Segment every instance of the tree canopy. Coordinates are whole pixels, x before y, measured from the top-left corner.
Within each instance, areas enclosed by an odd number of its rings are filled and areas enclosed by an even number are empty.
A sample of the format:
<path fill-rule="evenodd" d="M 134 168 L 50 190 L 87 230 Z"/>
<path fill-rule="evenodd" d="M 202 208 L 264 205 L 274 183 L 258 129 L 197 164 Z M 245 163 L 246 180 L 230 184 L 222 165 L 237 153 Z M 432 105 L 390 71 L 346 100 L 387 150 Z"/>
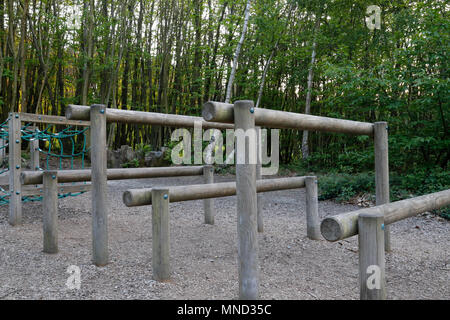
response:
<path fill-rule="evenodd" d="M 445 1 L 367 0 L 252 0 L 248 28 L 240 53 L 232 89 L 232 100 L 250 99 L 256 102 L 265 70 L 266 74 L 261 93 L 260 107 L 304 113 L 310 69 L 314 74 L 311 85 L 311 114 L 370 122 L 388 121 L 390 130 L 391 168 L 402 173 L 414 167 L 432 167 L 447 171 L 450 157 L 449 114 L 449 28 L 448 5 Z M 201 115 L 201 104 L 209 100 L 224 101 L 235 50 L 240 39 L 247 0 L 236 0 L 0 0 L 0 90 L 1 118 L 6 118 L 9 111 L 17 111 L 47 114 L 64 114 L 66 104 L 88 104 L 100 103 L 116 108 L 180 114 Z M 332 134 L 314 133 L 309 135 L 310 162 L 325 167 L 339 166 L 340 170 L 350 172 L 373 169 L 373 153 L 370 139 Z M 111 142 L 117 147 L 123 144 L 150 144 L 156 148 L 166 143 L 170 132 L 162 128 L 144 128 L 128 125 L 118 125 Z M 281 159 L 284 163 L 301 160 L 302 132 L 283 131 L 281 137 Z M 367 9 L 371 4 L 381 7 L 381 26 L 372 30 L 366 24 Z M 311 58 L 313 47 L 315 51 L 314 65 Z"/>

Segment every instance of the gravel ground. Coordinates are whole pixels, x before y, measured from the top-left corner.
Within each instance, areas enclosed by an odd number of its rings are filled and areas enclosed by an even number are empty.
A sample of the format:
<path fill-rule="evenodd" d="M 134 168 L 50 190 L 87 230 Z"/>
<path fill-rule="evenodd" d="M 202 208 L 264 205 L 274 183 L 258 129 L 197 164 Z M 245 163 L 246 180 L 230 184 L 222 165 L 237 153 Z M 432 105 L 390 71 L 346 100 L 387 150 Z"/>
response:
<path fill-rule="evenodd" d="M 7 224 L 8 207 L 0 207 L 0 299 L 236 299 L 238 290 L 235 197 L 216 199 L 216 225 L 203 225 L 202 200 L 170 204 L 171 259 L 172 281 L 159 283 L 152 280 L 151 259 L 151 207 L 126 208 L 122 202 L 122 191 L 131 188 L 202 183 L 201 177 L 159 179 L 109 182 L 109 201 L 111 209 L 109 219 L 110 265 L 100 268 L 91 265 L 91 221 L 90 216 L 91 194 L 87 193 L 74 198 L 66 198 L 59 201 L 59 253 L 54 256 L 42 253 L 42 216 L 40 203 L 24 204 L 24 224 L 13 228 Z M 259 235 L 260 275 L 260 294 L 262 299 L 359 299 L 357 236 L 335 243 L 306 239 L 306 226 L 304 189 L 264 193 L 264 205 L 265 232 Z M 386 255 L 387 294 L 389 299 L 450 299 L 450 258 L 450 222 L 429 214 L 419 216 L 391 225 L 393 252 Z M 323 217 L 357 209 L 356 206 L 325 201 L 319 203 L 319 214 Z M 70 290 L 65 286 L 68 278 L 67 267 L 76 264 L 81 270 L 81 289 Z M 216 181 L 232 181 L 232 176 L 220 176 Z"/>

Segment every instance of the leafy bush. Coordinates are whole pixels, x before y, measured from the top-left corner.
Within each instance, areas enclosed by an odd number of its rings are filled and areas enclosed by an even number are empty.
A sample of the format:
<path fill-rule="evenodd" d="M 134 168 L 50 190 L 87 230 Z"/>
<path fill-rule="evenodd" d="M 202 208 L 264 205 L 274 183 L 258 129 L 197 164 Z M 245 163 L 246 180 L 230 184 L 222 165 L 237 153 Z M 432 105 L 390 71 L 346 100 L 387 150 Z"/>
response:
<path fill-rule="evenodd" d="M 436 168 L 418 168 L 408 174 L 404 174 L 392 173 L 390 177 L 390 193 L 391 201 L 396 201 L 406 199 L 412 197 L 436 192 L 450 188 L 450 173 L 438 167 Z M 333 173 L 329 174 L 319 175 L 319 184 L 320 200 L 334 199 L 340 202 L 348 200 L 355 196 L 362 194 L 370 194 L 375 201 L 375 178 L 373 172 L 369 173 L 361 173 L 353 175 L 347 174 L 339 174 Z M 450 206 L 436 211 L 435 213 L 447 219 L 450 219 Z"/>
<path fill-rule="evenodd" d="M 122 167 L 125 168 L 139 168 L 140 166 L 140 161 L 136 158 L 126 163 L 122 164 Z"/>
<path fill-rule="evenodd" d="M 374 178 L 373 174 L 367 173 L 355 175 L 343 174 L 330 174 L 319 177 L 319 191 L 320 193 L 319 200 L 334 199 L 338 201 L 346 201 L 359 194 L 368 193 L 373 193 L 375 186 Z"/>

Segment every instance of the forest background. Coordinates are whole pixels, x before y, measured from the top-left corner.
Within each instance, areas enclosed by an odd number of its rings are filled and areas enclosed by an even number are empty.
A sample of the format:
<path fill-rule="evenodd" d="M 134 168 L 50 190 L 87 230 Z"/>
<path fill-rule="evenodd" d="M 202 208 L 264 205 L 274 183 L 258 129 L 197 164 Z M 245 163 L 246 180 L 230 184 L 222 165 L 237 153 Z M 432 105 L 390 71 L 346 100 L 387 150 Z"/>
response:
<path fill-rule="evenodd" d="M 389 123 L 390 160 L 392 200 L 450 188 L 449 75 L 449 4 L 445 1 L 365 0 L 168 0 L 0 0 L 0 121 L 5 120 L 10 111 L 63 115 L 68 104 L 90 105 L 98 102 L 114 108 L 200 116 L 202 104 L 209 100 L 219 101 L 249 99 L 256 101 L 259 107 L 369 122 L 385 121 Z M 374 193 L 373 170 L 374 166 L 373 143 L 369 138 L 337 134 L 313 133 L 307 135 L 300 131 L 282 130 L 280 145 L 280 160 L 289 171 L 321 173 L 322 198 L 348 199 L 363 192 Z M 125 144 L 147 150 L 157 150 L 170 144 L 171 129 L 120 124 L 109 128 L 108 144 L 113 149 Z M 381 9 L 381 26 L 372 30 L 366 26 L 367 7 L 377 4 Z"/>

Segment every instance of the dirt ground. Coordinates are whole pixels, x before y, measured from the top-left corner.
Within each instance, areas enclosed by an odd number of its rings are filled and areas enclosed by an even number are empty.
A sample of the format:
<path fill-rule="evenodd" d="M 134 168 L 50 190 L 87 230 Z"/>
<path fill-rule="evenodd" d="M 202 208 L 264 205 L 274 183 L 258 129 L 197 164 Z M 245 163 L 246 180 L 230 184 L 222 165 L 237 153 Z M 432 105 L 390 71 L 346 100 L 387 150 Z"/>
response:
<path fill-rule="evenodd" d="M 151 254 L 151 207 L 126 208 L 122 202 L 122 192 L 129 188 L 203 183 L 201 177 L 149 179 L 109 182 L 109 225 L 110 265 L 100 268 L 91 264 L 91 193 L 59 200 L 59 254 L 51 255 L 42 253 L 42 203 L 28 203 L 23 206 L 24 224 L 13 228 L 7 222 L 8 206 L 0 206 L 0 299 L 236 299 L 238 291 L 235 196 L 215 200 L 216 213 L 214 226 L 203 224 L 203 201 L 180 202 L 170 205 L 171 258 L 172 280 L 166 283 L 152 281 Z M 357 237 L 333 243 L 324 240 L 312 241 L 306 238 L 306 226 L 304 189 L 264 193 L 264 214 L 265 232 L 259 235 L 260 277 L 260 295 L 262 299 L 359 299 Z M 450 299 L 450 222 L 430 214 L 425 214 L 391 225 L 393 251 L 386 256 L 387 299 Z M 319 214 L 323 217 L 357 209 L 356 206 L 325 201 L 319 203 Z M 71 264 L 81 268 L 81 288 L 71 290 L 66 287 L 68 276 L 67 269 Z M 215 181 L 232 181 L 233 176 L 218 176 Z"/>

